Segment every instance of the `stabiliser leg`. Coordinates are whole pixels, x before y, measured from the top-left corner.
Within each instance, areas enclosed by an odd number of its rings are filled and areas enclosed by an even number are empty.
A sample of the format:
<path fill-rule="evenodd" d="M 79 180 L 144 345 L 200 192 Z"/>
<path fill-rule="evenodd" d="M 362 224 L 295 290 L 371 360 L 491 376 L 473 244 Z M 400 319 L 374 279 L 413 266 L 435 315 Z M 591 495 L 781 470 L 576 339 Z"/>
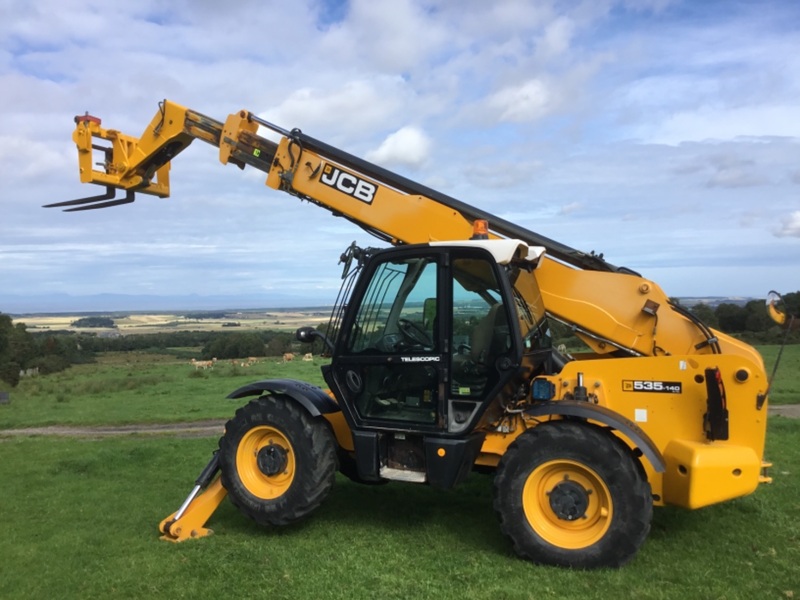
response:
<path fill-rule="evenodd" d="M 179 509 L 159 524 L 159 531 L 163 534 L 160 539 L 173 542 L 180 542 L 188 539 L 204 537 L 213 533 L 213 530 L 203 527 L 207 521 L 223 500 L 227 493 L 217 475 L 219 470 L 219 461 L 216 451 L 212 458 L 203 470 L 197 479 L 194 487 Z"/>

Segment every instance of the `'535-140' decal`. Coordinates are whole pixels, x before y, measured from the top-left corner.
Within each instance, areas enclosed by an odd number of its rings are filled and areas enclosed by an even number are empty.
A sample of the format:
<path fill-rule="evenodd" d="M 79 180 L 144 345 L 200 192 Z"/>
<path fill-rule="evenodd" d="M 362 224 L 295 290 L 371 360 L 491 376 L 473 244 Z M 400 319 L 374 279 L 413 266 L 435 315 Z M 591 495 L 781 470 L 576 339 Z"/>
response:
<path fill-rule="evenodd" d="M 623 380 L 623 391 L 630 392 L 647 392 L 680 394 L 682 391 L 682 382 L 666 381 L 642 380 Z"/>

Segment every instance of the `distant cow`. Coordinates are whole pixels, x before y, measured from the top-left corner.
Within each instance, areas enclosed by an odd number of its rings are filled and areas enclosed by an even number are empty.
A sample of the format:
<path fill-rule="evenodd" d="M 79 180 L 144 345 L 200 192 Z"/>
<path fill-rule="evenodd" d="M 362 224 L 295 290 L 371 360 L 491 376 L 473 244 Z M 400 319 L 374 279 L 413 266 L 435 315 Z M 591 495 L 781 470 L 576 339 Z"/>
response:
<path fill-rule="evenodd" d="M 292 352 L 288 352 L 283 354 L 283 362 L 285 363 L 290 362 L 295 359 L 294 358 L 295 356 Z"/>
<path fill-rule="evenodd" d="M 196 359 L 192 359 L 191 362 L 195 369 L 196 370 L 200 368 L 204 369 L 213 368 L 216 361 L 216 357 L 214 359 L 206 361 L 197 361 Z"/>
<path fill-rule="evenodd" d="M 304 361 L 313 361 L 313 354 L 311 353 L 305 353 L 302 359 Z"/>

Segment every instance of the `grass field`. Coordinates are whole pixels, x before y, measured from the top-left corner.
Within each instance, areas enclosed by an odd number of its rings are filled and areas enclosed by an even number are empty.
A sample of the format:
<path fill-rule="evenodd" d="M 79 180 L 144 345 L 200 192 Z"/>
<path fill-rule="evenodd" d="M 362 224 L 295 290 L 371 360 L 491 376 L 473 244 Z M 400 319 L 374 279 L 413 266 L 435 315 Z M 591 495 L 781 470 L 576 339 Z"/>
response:
<path fill-rule="evenodd" d="M 782 404 L 800 404 L 800 345 L 795 344 L 786 346 L 779 363 L 777 372 L 770 395 L 770 402 L 775 405 Z M 768 376 L 772 374 L 773 367 L 777 358 L 780 346 L 757 346 L 763 357 L 767 368 Z"/>
<path fill-rule="evenodd" d="M 213 369 L 196 370 L 189 360 L 177 359 L 173 356 L 132 352 L 101 355 L 97 364 L 75 365 L 66 371 L 43 377 L 25 378 L 11 394 L 11 404 L 0 407 L 0 428 L 27 427 L 62 424 L 75 425 L 96 425 L 190 421 L 230 417 L 241 401 L 226 400 L 226 396 L 236 388 L 259 379 L 290 377 L 322 385 L 319 358 L 312 362 L 296 361 L 284 364 L 278 358 L 265 358 L 248 368 L 242 367 L 240 361 L 219 361 Z"/>
<path fill-rule="evenodd" d="M 5 517 L 0 540 L 0 598 L 268 597 L 273 598 L 488 598 L 775 599 L 800 598 L 800 420 L 770 419 L 767 453 L 775 482 L 746 498 L 692 512 L 669 508 L 656 509 L 651 534 L 637 558 L 621 570 L 588 573 L 534 566 L 514 556 L 491 510 L 491 478 L 474 474 L 457 490 L 442 492 L 407 483 L 364 487 L 339 478 L 330 498 L 309 522 L 283 530 L 262 529 L 242 517 L 227 501 L 212 518 L 215 536 L 176 545 L 158 541 L 157 523 L 179 506 L 216 446 L 216 438 L 185 438 L 130 435 L 112 438 L 0 437 L 0 509 Z M 104 356 L 97 365 L 80 365 L 60 374 L 26 380 L 12 393 L 12 404 L 0 406 L 0 428 L 58 424 L 110 424 L 228 418 L 240 402 L 223 399 L 233 388 L 263 377 L 295 377 L 320 383 L 319 364 L 262 362 L 248 369 L 220 363 L 213 371 L 196 371 L 187 361 L 172 357 L 133 353 Z M 794 350 L 782 363 L 783 394 L 794 399 L 800 386 Z"/>

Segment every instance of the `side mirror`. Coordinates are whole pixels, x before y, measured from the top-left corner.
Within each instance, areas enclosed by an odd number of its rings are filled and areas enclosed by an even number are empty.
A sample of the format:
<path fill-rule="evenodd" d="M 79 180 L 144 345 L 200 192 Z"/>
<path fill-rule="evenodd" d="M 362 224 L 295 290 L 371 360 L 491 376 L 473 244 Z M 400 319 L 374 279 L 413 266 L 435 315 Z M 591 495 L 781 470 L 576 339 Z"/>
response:
<path fill-rule="evenodd" d="M 777 324 L 784 325 L 786 321 L 786 311 L 784 301 L 780 294 L 775 291 L 770 291 L 766 300 L 766 306 L 769 317 Z"/>
<path fill-rule="evenodd" d="M 332 352 L 334 349 L 334 344 L 323 334 L 314 328 L 309 326 L 305 326 L 297 329 L 295 335 L 297 340 L 303 343 L 312 343 L 316 338 L 321 339 L 328 349 Z"/>
<path fill-rule="evenodd" d="M 306 326 L 297 329 L 295 335 L 296 339 L 301 342 L 306 343 L 311 343 L 320 334 L 312 327 Z"/>
<path fill-rule="evenodd" d="M 780 294 L 774 291 L 770 291 L 766 300 L 766 306 L 768 314 L 773 321 L 777 324 L 785 327 L 783 341 L 777 355 L 771 376 L 768 382 L 766 392 L 757 396 L 757 401 L 756 406 L 759 411 L 761 409 L 768 396 L 782 356 L 782 354 L 794 324 L 795 316 L 788 313 L 788 325 L 787 322 L 787 311 L 785 303 Z"/>

